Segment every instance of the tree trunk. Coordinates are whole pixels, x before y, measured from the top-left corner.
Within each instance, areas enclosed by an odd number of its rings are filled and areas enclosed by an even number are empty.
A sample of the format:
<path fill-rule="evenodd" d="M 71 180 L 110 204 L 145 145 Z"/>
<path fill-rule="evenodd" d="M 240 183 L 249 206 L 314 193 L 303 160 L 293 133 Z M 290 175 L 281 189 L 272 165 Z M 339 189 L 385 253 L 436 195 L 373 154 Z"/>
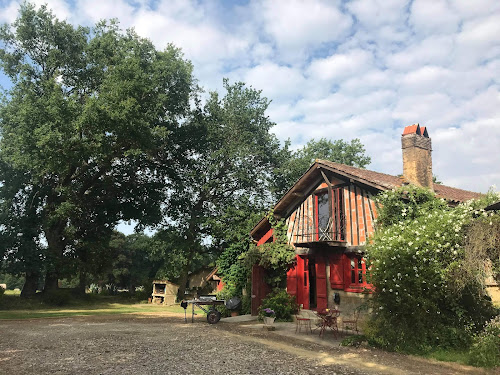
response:
<path fill-rule="evenodd" d="M 47 269 L 43 293 L 51 292 L 58 289 L 58 281 L 61 270 L 63 266 L 63 260 L 64 244 L 62 238 L 62 234 L 57 225 L 55 225 L 44 232 L 48 243 L 47 260 Z"/>
<path fill-rule="evenodd" d="M 191 265 L 192 251 L 190 251 L 187 257 L 187 262 L 183 269 L 178 284 L 179 282 L 179 287 L 177 295 L 177 302 L 179 302 L 183 300 L 185 295 L 186 286 L 188 279 L 188 275 L 190 268 Z"/>
<path fill-rule="evenodd" d="M 79 276 L 79 284 L 77 288 L 76 289 L 76 293 L 81 296 L 83 296 L 85 295 L 86 287 L 86 274 L 84 271 L 80 271 Z"/>
<path fill-rule="evenodd" d="M 44 286 L 43 293 L 45 293 L 57 290 L 59 288 L 58 285 L 58 276 L 57 272 L 53 271 L 47 271 Z"/>
<path fill-rule="evenodd" d="M 39 277 L 40 276 L 38 272 L 26 272 L 25 281 L 22 291 L 20 296 L 23 298 L 31 298 L 35 296 L 36 294 L 37 289 L 38 285 Z"/>

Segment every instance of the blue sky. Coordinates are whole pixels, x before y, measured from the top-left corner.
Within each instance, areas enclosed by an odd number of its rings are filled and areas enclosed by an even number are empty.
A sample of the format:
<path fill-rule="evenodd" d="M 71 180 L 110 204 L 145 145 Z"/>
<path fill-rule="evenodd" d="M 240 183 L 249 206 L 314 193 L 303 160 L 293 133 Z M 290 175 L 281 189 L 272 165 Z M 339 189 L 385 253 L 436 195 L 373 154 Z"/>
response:
<path fill-rule="evenodd" d="M 102 18 L 118 18 L 123 28 L 134 27 L 139 34 L 149 38 L 161 49 L 171 42 L 181 48 L 194 65 L 196 77 L 206 89 L 221 89 L 223 77 L 243 81 L 259 89 L 272 101 L 268 114 L 276 124 L 274 131 L 281 140 L 291 139 L 293 147 L 299 147 L 312 138 L 347 139 L 360 138 L 372 159 L 369 169 L 397 175 L 402 171 L 400 137 L 404 126 L 416 123 L 427 127 L 433 143 L 433 171 L 444 184 L 485 193 L 491 185 L 500 186 L 500 2 L 496 0 L 416 0 L 412 1 L 378 0 L 349 1 L 291 0 L 248 1 L 104 0 L 47 0 L 34 3 L 47 3 L 57 16 L 74 24 L 92 25 Z M 19 1 L 0 0 L 0 22 L 12 22 L 16 17 Z M 6 86 L 6 78 L 0 75 L 0 84 Z"/>

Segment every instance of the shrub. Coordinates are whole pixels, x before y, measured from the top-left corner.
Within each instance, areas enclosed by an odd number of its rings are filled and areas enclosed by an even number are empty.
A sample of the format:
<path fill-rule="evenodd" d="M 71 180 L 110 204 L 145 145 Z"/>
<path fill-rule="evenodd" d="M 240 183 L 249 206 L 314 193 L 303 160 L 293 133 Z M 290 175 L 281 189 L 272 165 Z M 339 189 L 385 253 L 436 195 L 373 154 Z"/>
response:
<path fill-rule="evenodd" d="M 71 294 L 69 290 L 63 289 L 56 289 L 58 290 L 47 291 L 49 292 L 44 292 L 42 298 L 43 298 L 43 302 L 49 305 L 56 306 L 63 306 L 68 304 L 71 300 Z"/>
<path fill-rule="evenodd" d="M 352 335 L 347 337 L 342 340 L 340 345 L 342 346 L 359 347 L 364 343 L 362 342 L 366 342 L 367 340 L 366 336 L 362 335 Z"/>
<path fill-rule="evenodd" d="M 0 301 L 1 301 L 5 292 L 5 289 L 2 287 L 0 287 Z"/>
<path fill-rule="evenodd" d="M 138 301 L 146 301 L 146 303 L 148 299 L 151 295 L 151 291 L 149 289 L 141 288 L 143 289 L 137 288 L 135 292 L 132 296 L 132 298 Z"/>
<path fill-rule="evenodd" d="M 404 186 L 394 191 L 382 193 L 378 198 L 382 206 L 379 210 L 384 225 L 377 232 L 367 247 L 367 258 L 371 268 L 371 281 L 375 288 L 373 297 L 374 311 L 366 332 L 370 343 L 387 349 L 406 352 L 426 352 L 434 347 L 455 348 L 465 348 L 470 345 L 474 333 L 482 329 L 484 322 L 490 319 L 494 313 L 491 302 L 484 298 L 485 292 L 483 286 L 470 277 L 462 278 L 465 257 L 464 234 L 472 221 L 478 216 L 490 217 L 488 213 L 478 209 L 478 202 L 469 202 L 451 209 L 427 190 Z"/>
<path fill-rule="evenodd" d="M 485 367 L 491 367 L 500 366 L 500 315 L 490 321 L 485 327 L 485 329 L 474 337 L 474 342 L 471 348 L 469 360 L 471 365 Z"/>
<path fill-rule="evenodd" d="M 267 296 L 262 302 L 262 304 L 259 308 L 259 319 L 262 320 L 265 315 L 264 309 L 268 308 L 273 310 L 275 312 L 276 320 L 279 321 L 292 321 L 292 315 L 296 313 L 298 309 L 298 307 L 294 296 L 290 296 L 285 290 L 281 289 L 276 289 Z"/>

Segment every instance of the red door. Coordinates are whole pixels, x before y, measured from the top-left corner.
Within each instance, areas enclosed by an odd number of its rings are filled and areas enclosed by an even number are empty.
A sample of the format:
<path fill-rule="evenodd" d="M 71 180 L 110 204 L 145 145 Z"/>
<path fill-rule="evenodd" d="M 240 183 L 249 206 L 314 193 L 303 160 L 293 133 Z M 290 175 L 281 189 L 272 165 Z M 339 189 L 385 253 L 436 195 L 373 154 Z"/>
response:
<path fill-rule="evenodd" d="M 265 272 L 264 268 L 258 265 L 254 265 L 252 268 L 252 284 L 251 307 L 251 315 L 258 315 L 258 309 L 261 305 L 263 300 L 271 290 L 265 281 Z"/>
<path fill-rule="evenodd" d="M 315 265 L 316 275 L 316 298 L 317 310 L 319 311 L 327 308 L 328 304 L 327 287 L 326 264 L 324 257 L 316 257 L 315 261 L 316 261 Z"/>
<path fill-rule="evenodd" d="M 305 256 L 298 256 L 297 259 L 297 304 L 302 305 L 304 309 L 310 309 L 309 298 L 309 281 L 308 262 L 308 258 Z"/>

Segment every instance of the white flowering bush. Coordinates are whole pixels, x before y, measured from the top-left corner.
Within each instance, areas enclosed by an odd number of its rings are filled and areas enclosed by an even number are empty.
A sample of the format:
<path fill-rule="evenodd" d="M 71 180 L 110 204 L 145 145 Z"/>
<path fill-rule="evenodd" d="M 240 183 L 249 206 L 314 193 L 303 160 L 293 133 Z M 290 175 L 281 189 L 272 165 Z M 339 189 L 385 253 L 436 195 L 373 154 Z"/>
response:
<path fill-rule="evenodd" d="M 470 202 L 451 208 L 444 201 L 434 197 L 432 192 L 420 188 L 405 186 L 396 190 L 381 194 L 378 199 L 381 224 L 367 249 L 367 258 L 371 268 L 371 281 L 375 287 L 374 302 L 374 313 L 366 333 L 374 344 L 394 350 L 409 352 L 422 352 L 436 346 L 453 347 L 468 346 L 472 337 L 494 313 L 493 305 L 485 296 L 482 286 L 474 282 L 466 283 L 455 283 L 460 273 L 464 256 L 464 241 L 466 230 L 475 217 L 488 214 L 478 208 L 483 202 Z"/>

